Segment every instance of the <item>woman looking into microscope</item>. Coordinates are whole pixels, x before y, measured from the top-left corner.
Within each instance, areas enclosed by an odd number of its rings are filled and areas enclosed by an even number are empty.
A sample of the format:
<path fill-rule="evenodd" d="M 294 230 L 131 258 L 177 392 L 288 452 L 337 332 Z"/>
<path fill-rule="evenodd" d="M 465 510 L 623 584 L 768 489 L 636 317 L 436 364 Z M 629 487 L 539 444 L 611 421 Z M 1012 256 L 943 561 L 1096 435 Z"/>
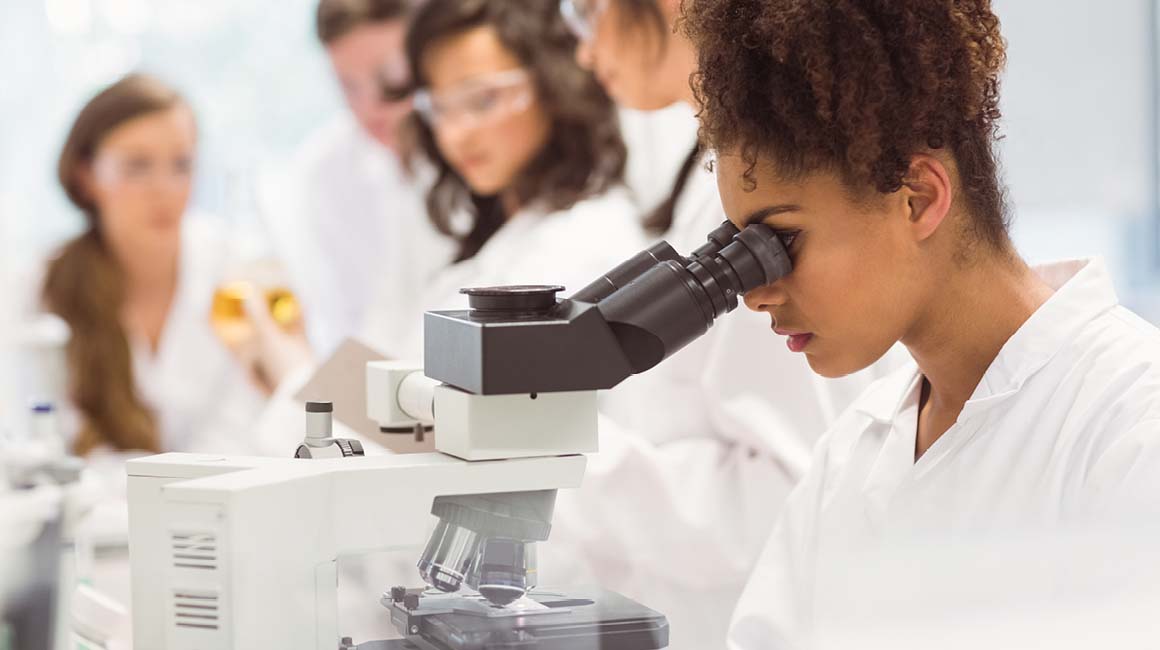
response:
<path fill-rule="evenodd" d="M 632 378 L 602 396 L 601 452 L 591 457 L 582 488 L 560 493 L 551 541 L 541 548 L 544 580 L 592 580 L 622 592 L 666 614 L 672 627 L 672 648 L 712 648 L 724 637 L 731 611 L 785 498 L 808 464 L 811 449 L 820 434 L 870 380 L 864 374 L 837 382 L 817 378 L 804 360 L 767 336 L 757 315 L 738 311 L 719 321 L 709 333 L 656 368 Z M 576 61 L 590 70 L 621 107 L 655 112 L 675 104 L 696 105 L 688 80 L 695 69 L 695 53 L 686 37 L 671 32 L 679 10 L 678 0 L 599 0 L 561 4 L 561 11 L 577 37 Z M 706 157 L 699 145 L 681 155 L 681 171 L 668 197 L 643 216 L 650 237 L 664 237 L 682 254 L 704 243 L 706 234 L 725 219 L 713 174 L 706 169 Z M 686 130 L 697 130 L 692 117 Z"/>
<path fill-rule="evenodd" d="M 1069 261 L 1032 268 L 1021 259 L 1011 240 L 996 148 L 1005 42 L 989 0 L 811 3 L 792 0 L 699 0 L 689 4 L 684 26 L 698 50 L 696 97 L 701 101 L 702 132 L 717 156 L 717 174 L 725 211 L 737 227 L 760 222 L 783 234 L 795 268 L 788 276 L 744 296 L 749 307 L 768 316 L 775 331 L 822 376 L 839 376 L 869 366 L 900 341 L 914 360 L 867 390 L 831 428 L 800 487 L 791 496 L 733 619 L 731 649 L 812 647 L 819 633 L 835 633 L 866 600 L 851 590 L 849 570 L 873 561 L 869 549 L 890 550 L 913 562 L 922 549 L 987 536 L 1017 536 L 1045 526 L 1055 536 L 1069 525 L 1126 516 L 1126 522 L 1156 521 L 1160 502 L 1160 331 L 1119 305 L 1109 274 L 1100 260 Z M 1083 554 L 1066 556 L 1064 571 L 1080 571 L 1108 560 L 1109 548 L 1085 543 Z M 932 615 L 906 607 L 905 622 L 943 621 L 936 601 Z M 931 600 L 942 601 L 954 588 L 931 584 Z M 892 598 L 887 585 L 874 583 L 872 597 Z M 1038 603 L 1019 602 L 1020 610 L 1034 612 Z"/>

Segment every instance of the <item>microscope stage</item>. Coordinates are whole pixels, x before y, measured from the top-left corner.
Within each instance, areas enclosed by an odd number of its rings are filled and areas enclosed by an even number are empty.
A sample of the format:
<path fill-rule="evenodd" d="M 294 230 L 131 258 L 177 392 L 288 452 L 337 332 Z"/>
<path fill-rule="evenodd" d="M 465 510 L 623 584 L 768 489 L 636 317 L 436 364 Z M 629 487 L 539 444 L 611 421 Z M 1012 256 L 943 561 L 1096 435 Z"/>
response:
<path fill-rule="evenodd" d="M 386 597 L 382 600 L 390 610 L 393 624 L 408 639 L 366 643 L 355 646 L 360 650 L 658 650 L 668 646 L 668 623 L 664 616 L 623 596 L 597 588 L 577 590 L 567 595 L 545 591 L 535 591 L 509 607 L 494 607 L 477 597 L 451 595 L 419 596 L 417 606 L 414 593 L 409 600 L 411 607 Z"/>

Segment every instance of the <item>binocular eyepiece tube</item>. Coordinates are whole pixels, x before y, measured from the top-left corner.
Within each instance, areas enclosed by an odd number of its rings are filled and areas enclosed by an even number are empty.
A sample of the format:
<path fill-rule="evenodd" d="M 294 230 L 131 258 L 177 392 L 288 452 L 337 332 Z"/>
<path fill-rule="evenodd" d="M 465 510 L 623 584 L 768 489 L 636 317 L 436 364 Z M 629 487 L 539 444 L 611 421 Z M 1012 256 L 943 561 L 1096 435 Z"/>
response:
<path fill-rule="evenodd" d="M 738 307 L 738 297 L 754 289 L 774 282 L 791 272 L 792 266 L 788 253 L 773 229 L 761 224 L 751 225 L 740 232 L 727 222 L 710 234 L 709 242 L 688 258 L 666 256 L 660 244 L 637 256 L 660 259 L 634 278 L 626 281 L 623 275 L 616 275 L 625 265 L 601 279 L 607 285 L 618 281 L 623 285 L 598 301 L 599 309 L 616 333 L 635 373 L 647 370 L 706 332 L 716 319 Z M 581 294 L 598 295 L 591 284 Z"/>

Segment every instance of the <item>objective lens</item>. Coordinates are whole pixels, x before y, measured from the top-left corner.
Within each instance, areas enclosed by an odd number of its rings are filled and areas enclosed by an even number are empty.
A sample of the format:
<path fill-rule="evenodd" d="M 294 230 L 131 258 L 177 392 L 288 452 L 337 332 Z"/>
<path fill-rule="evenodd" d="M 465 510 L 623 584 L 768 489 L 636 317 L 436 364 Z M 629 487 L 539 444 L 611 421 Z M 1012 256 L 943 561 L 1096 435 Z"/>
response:
<path fill-rule="evenodd" d="M 468 571 L 478 555 L 481 541 L 478 534 L 465 528 L 441 520 L 429 539 L 418 565 L 419 573 L 427 584 L 443 592 L 451 593 L 459 590 Z"/>
<path fill-rule="evenodd" d="M 534 543 L 500 538 L 491 538 L 484 541 L 477 562 L 473 567 L 468 579 L 468 585 L 479 592 L 490 602 L 499 606 L 509 605 L 525 595 L 528 591 L 536 586 L 536 560 Z"/>

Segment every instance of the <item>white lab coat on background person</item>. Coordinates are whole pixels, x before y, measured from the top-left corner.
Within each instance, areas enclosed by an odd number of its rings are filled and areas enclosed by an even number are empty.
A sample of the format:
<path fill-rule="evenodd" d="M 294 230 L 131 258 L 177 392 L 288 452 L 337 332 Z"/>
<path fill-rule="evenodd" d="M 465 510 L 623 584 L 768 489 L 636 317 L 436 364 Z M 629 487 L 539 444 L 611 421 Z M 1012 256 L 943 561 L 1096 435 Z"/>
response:
<path fill-rule="evenodd" d="M 619 186 L 603 194 L 582 200 L 568 209 L 550 212 L 531 204 L 508 220 L 471 259 L 447 265 L 423 282 L 402 281 L 404 274 L 384 274 L 379 279 L 376 298 L 371 299 L 359 340 L 389 358 L 423 362 L 423 313 L 430 310 L 467 308 L 467 297 L 459 293 L 460 288 L 514 284 L 559 284 L 567 287 L 563 295 L 579 289 L 647 246 L 636 220 L 637 209 L 627 188 Z M 285 380 L 275 391 L 257 426 L 263 446 L 286 446 L 295 443 L 302 430 L 302 405 L 293 398 L 316 368 L 304 368 Z M 336 422 L 336 436 L 358 438 L 375 453 L 382 453 L 383 447 L 377 442 L 358 435 Z"/>
<path fill-rule="evenodd" d="M 148 342 L 129 335 L 130 354 L 136 388 L 145 404 L 155 415 L 162 449 L 169 451 L 243 454 L 253 454 L 259 451 L 249 429 L 265 405 L 265 398 L 246 372 L 215 335 L 210 318 L 215 290 L 222 277 L 233 265 L 229 234 L 224 223 L 209 215 L 191 212 L 183 219 L 177 286 L 156 351 L 151 350 Z M 21 283 L 23 311 L 31 315 L 42 310 L 43 269 L 27 274 Z"/>
<path fill-rule="evenodd" d="M 813 445 L 835 418 L 871 382 L 874 370 L 837 381 L 821 379 L 770 330 L 768 318 L 739 305 L 735 311 L 720 318 L 709 332 L 664 362 L 601 395 L 600 452 L 591 456 L 581 488 L 559 492 L 551 538 L 541 547 L 541 583 L 547 586 L 594 582 L 620 592 L 668 616 L 671 630 L 670 648 L 691 650 L 722 645 L 731 613 L 786 497 L 807 469 Z M 673 225 L 664 238 L 681 254 L 687 254 L 707 241 L 707 234 L 726 220 L 713 174 L 701 160 L 694 166 L 676 205 Z"/>
<path fill-rule="evenodd" d="M 210 316 L 215 291 L 224 271 L 234 262 L 228 258 L 229 232 L 220 224 L 200 215 L 188 215 L 183 224 L 178 286 L 156 351 L 151 351 L 147 341 L 130 338 L 135 380 L 143 400 L 156 415 L 163 449 L 169 451 L 245 454 L 261 453 L 249 430 L 265 403 L 265 397 L 212 330 Z"/>
<path fill-rule="evenodd" d="M 697 124 L 693 108 L 684 102 L 678 102 L 661 110 L 645 111 L 619 107 L 617 111 L 620 129 L 627 151 L 625 181 L 642 215 L 646 214 L 668 197 L 679 168 L 697 141 Z"/>
<path fill-rule="evenodd" d="M 533 204 L 517 212 L 496 232 L 472 258 L 448 266 L 436 274 L 417 301 L 407 303 L 412 297 L 389 293 L 380 293 L 363 339 L 389 356 L 420 361 L 423 355 L 423 312 L 431 310 L 466 309 L 467 297 L 459 292 L 461 288 L 524 284 L 564 285 L 563 298 L 577 291 L 646 247 L 647 241 L 637 223 L 637 207 L 630 192 L 624 186 L 618 186 L 602 194 L 585 199 L 564 210 L 550 211 Z M 393 338 L 383 335 L 396 332 L 403 333 Z"/>
<path fill-rule="evenodd" d="M 955 423 L 916 463 L 914 455 L 922 377 L 913 362 L 875 384 L 836 422 L 816 451 L 812 469 L 790 499 L 737 608 L 728 643 L 733 650 L 826 646 L 827 623 L 854 614 L 844 569 L 871 548 L 898 548 L 901 540 L 941 534 L 948 542 L 970 535 L 1003 535 L 1033 528 L 1081 525 L 1126 514 L 1160 523 L 1160 331 L 1121 306 L 1101 260 L 1058 263 L 1035 269 L 1056 292 L 1004 345 Z M 1103 561 L 1097 547 L 1088 547 L 1091 557 L 1069 557 L 1063 573 Z"/>
<path fill-rule="evenodd" d="M 221 276 L 232 264 L 228 233 L 222 222 L 204 214 L 190 213 L 183 219 L 177 285 L 156 352 L 147 341 L 128 336 L 135 387 L 140 397 L 155 416 L 162 451 L 244 455 L 262 455 L 270 452 L 254 434 L 253 425 L 265 406 L 265 397 L 213 332 L 210 317 L 214 293 Z M 95 543 L 123 547 L 127 540 L 127 513 L 125 460 L 149 453 L 138 450 L 119 451 L 97 446 L 86 458 L 87 490 L 94 509 L 86 523 Z M 22 274 L 19 282 L 21 312 L 31 318 L 43 313 L 42 289 L 44 268 Z M 58 404 L 63 434 L 71 440 L 79 423 L 79 416 L 71 403 Z"/>
<path fill-rule="evenodd" d="M 424 201 L 425 185 L 422 169 L 413 176 L 405 170 L 397 155 L 366 134 L 350 114 L 343 113 L 311 135 L 287 166 L 265 176 L 260 183 L 259 209 L 273 248 L 288 274 L 292 287 L 302 302 L 307 335 L 318 358 L 326 358 L 342 340 L 365 330 L 367 313 L 385 282 L 421 293 L 430 275 L 450 263 L 454 250 L 451 240 L 435 231 L 427 219 Z"/>

